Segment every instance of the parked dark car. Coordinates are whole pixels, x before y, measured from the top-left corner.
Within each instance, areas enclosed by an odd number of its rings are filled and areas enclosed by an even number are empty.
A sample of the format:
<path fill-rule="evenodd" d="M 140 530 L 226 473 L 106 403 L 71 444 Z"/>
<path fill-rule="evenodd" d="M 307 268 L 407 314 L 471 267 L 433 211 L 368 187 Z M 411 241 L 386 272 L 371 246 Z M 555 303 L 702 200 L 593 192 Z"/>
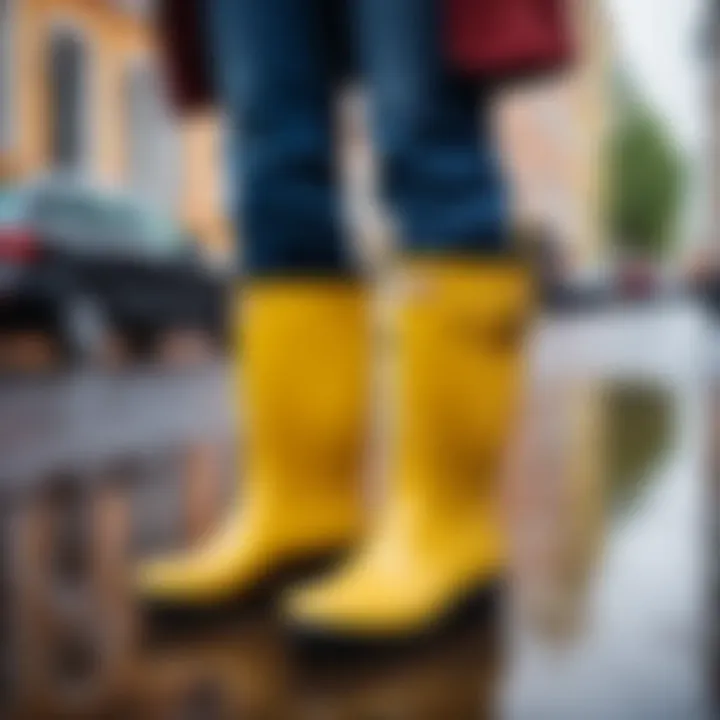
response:
<path fill-rule="evenodd" d="M 224 336 L 225 272 L 208 264 L 196 240 L 172 222 L 147 210 L 137 202 L 121 196 L 53 183 L 12 189 L 0 189 L 0 328 L 34 327 L 47 330 L 74 356 L 91 353 L 110 332 L 123 335 L 134 348 L 149 348 L 161 334 L 174 329 L 202 330 L 218 340 Z"/>

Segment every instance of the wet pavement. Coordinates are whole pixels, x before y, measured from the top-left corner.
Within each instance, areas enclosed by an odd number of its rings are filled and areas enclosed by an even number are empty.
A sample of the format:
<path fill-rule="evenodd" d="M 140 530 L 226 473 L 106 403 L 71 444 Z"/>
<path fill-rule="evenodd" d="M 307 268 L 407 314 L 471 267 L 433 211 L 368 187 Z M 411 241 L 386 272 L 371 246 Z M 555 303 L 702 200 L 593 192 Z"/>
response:
<path fill-rule="evenodd" d="M 710 579 L 710 530 L 716 514 L 709 471 L 713 414 L 720 416 L 720 335 L 696 309 L 679 303 L 661 309 L 650 307 L 543 321 L 533 344 L 532 384 L 507 473 L 505 496 L 511 536 L 510 592 L 501 618 L 467 627 L 399 657 L 344 658 L 328 667 L 300 661 L 270 608 L 259 608 L 208 634 L 150 642 L 133 608 L 128 571 L 141 556 L 194 541 L 219 517 L 231 487 L 233 454 L 223 366 L 169 373 L 148 369 L 121 374 L 60 376 L 0 386 L 0 594 L 1 693 L 7 717 L 236 718 L 255 720 L 468 720 L 472 718 L 693 720 L 712 717 L 710 664 L 714 626 Z"/>

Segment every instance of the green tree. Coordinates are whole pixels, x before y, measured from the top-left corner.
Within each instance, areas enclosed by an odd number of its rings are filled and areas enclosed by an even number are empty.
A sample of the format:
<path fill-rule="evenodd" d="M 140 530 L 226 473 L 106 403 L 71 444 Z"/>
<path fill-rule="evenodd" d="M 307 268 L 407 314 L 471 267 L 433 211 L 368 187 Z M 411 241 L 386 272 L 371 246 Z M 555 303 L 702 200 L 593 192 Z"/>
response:
<path fill-rule="evenodd" d="M 679 214 L 682 206 L 685 183 L 684 161 L 680 150 L 668 135 L 658 117 L 641 103 L 630 100 L 615 127 L 610 140 L 609 157 L 609 188 L 608 229 L 616 246 L 620 249 L 645 255 L 658 256 L 668 249 L 676 238 Z"/>

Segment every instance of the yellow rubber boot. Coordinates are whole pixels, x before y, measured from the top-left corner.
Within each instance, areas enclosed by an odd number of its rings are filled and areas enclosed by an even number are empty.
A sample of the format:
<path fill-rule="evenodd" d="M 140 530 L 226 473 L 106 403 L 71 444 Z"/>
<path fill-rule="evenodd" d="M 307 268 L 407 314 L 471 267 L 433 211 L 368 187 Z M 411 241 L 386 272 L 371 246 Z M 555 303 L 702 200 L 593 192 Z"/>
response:
<path fill-rule="evenodd" d="M 341 281 L 256 281 L 238 303 L 237 328 L 240 341 L 235 404 L 242 412 L 245 439 L 240 493 L 225 522 L 210 538 L 185 554 L 149 562 L 139 572 L 139 592 L 143 599 L 161 606 L 213 604 L 243 596 L 287 565 L 347 548 L 359 538 L 363 518 L 361 476 L 361 465 L 364 452 L 368 377 L 369 329 L 366 296 L 360 288 Z"/>
<path fill-rule="evenodd" d="M 498 578 L 505 564 L 505 546 L 498 501 L 498 469 L 513 420 L 523 369 L 523 339 L 530 306 L 530 288 L 526 272 L 508 261 L 489 263 L 423 261 L 407 267 L 397 311 L 396 402 L 389 481 L 378 522 L 365 543 L 338 573 L 290 594 L 287 606 L 290 623 L 302 632 L 340 638 L 389 639 L 422 633 L 447 617 L 470 594 Z"/>

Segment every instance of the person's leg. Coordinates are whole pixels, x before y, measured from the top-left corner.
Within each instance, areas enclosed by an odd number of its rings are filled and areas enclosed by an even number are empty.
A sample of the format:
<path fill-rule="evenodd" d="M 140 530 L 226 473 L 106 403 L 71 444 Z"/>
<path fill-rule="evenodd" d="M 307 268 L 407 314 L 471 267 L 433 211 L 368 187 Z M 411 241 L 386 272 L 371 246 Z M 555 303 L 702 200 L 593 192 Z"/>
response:
<path fill-rule="evenodd" d="M 323 0 L 211 0 L 213 44 L 219 71 L 220 88 L 239 182 L 238 215 L 244 249 L 242 289 L 237 292 L 235 372 L 242 377 L 235 390 L 236 415 L 245 423 L 238 499 L 225 524 L 207 541 L 183 556 L 155 561 L 140 569 L 140 593 L 153 606 L 213 609 L 219 601 L 235 599 L 289 563 L 343 549 L 357 537 L 361 520 L 360 471 L 366 414 L 368 331 L 365 293 L 346 259 L 340 237 L 338 192 L 333 178 L 331 108 L 334 68 Z"/>
<path fill-rule="evenodd" d="M 373 137 L 380 160 L 380 193 L 396 217 L 402 249 L 414 255 L 484 254 L 501 252 L 507 245 L 508 231 L 507 193 L 489 112 L 490 98 L 482 96 L 475 83 L 450 74 L 443 60 L 441 0 L 361 0 L 357 5 L 356 23 L 362 68 L 367 88 Z"/>
<path fill-rule="evenodd" d="M 470 593 L 485 592 L 503 572 L 504 540 L 499 520 L 497 475 L 520 384 L 523 328 L 530 301 L 527 278 L 509 254 L 506 194 L 489 125 L 488 108 L 475 89 L 447 75 L 441 58 L 439 0 L 359 0 L 358 5 L 363 59 L 381 168 L 382 193 L 397 218 L 403 252 L 401 296 L 395 307 L 397 381 L 392 393 L 394 430 L 384 507 L 366 543 L 339 573 L 289 598 L 290 617 L 297 625 L 322 634 L 382 637 L 423 633 L 460 606 Z"/>
<path fill-rule="evenodd" d="M 350 270 L 341 234 L 339 193 L 336 182 L 333 143 L 334 50 L 324 14 L 324 0 L 212 0 L 208 3 L 218 86 L 226 119 L 234 208 L 245 271 L 252 277 L 299 275 L 336 275 Z"/>

